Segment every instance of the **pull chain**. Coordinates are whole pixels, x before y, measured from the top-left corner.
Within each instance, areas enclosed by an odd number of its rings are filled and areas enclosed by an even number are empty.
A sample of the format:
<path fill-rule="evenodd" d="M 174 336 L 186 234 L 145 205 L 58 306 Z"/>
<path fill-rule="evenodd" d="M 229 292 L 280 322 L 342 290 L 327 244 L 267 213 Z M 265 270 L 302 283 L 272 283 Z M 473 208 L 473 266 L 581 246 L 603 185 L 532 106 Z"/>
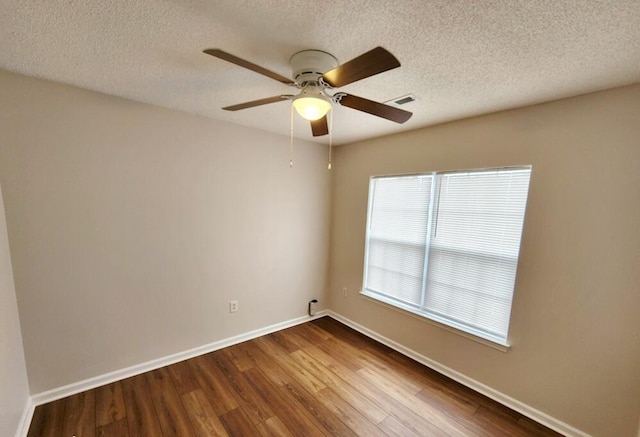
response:
<path fill-rule="evenodd" d="M 328 170 L 332 170 L 332 136 L 333 116 L 333 112 L 331 109 L 329 117 L 329 155 L 328 166 Z"/>
<path fill-rule="evenodd" d="M 290 164 L 289 162 L 290 168 L 293 167 L 293 152 L 294 130 L 294 117 L 293 106 L 291 103 L 290 108 Z"/>

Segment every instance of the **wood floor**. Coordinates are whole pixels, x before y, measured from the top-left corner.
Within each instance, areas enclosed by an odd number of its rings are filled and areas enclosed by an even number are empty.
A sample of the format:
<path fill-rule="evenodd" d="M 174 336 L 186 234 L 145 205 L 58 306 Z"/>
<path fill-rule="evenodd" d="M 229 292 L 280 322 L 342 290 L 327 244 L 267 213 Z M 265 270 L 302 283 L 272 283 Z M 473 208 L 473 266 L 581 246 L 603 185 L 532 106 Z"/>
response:
<path fill-rule="evenodd" d="M 325 436 L 554 436 L 558 434 L 478 394 L 325 316 L 314 321 L 43 405 L 36 408 L 28 436 L 92 437 L 97 436 Z"/>

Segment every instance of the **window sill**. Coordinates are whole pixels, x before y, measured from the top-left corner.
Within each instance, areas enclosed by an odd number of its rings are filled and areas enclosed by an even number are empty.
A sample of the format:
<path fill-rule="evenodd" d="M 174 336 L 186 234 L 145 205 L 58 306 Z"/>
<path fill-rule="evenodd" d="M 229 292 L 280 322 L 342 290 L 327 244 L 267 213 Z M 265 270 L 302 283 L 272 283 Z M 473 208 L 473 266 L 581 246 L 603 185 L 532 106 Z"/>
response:
<path fill-rule="evenodd" d="M 458 335 L 503 352 L 507 352 L 510 348 L 509 344 L 475 334 L 455 327 L 430 317 L 429 316 L 419 312 L 408 306 L 404 306 L 398 302 L 387 299 L 377 294 L 363 290 L 360 295 L 376 303 L 409 316 L 438 327 Z"/>

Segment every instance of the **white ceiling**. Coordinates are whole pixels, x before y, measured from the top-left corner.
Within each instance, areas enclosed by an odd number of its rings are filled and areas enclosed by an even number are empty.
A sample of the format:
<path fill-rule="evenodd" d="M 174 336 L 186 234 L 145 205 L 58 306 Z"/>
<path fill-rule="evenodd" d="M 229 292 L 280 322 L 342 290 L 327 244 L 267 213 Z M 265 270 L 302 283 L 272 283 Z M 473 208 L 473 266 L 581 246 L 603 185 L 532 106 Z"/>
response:
<path fill-rule="evenodd" d="M 336 145 L 466 117 L 513 108 L 614 87 L 640 82 L 640 0 L 466 0 L 398 1 L 197 0 L 0 0 L 0 68 L 33 76 L 286 135 L 289 135 L 289 105 L 287 101 L 231 113 L 220 109 L 224 106 L 296 91 L 273 80 L 202 53 L 204 48 L 218 48 L 290 77 L 288 60 L 293 53 L 308 48 L 330 52 L 343 63 L 379 45 L 393 53 L 401 61 L 402 67 L 363 80 L 339 90 L 382 102 L 413 92 L 419 100 L 402 107 L 415 113 L 403 126 L 341 106 L 334 110 L 333 140 Z M 329 137 L 311 138 L 309 124 L 296 117 L 295 136 L 326 143 Z"/>

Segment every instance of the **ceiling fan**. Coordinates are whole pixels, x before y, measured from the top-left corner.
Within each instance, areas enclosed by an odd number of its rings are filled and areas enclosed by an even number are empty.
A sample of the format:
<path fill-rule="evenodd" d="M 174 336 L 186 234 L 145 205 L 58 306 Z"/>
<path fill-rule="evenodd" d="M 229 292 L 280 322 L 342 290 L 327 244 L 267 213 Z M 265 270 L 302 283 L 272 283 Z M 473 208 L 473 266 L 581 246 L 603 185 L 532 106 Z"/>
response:
<path fill-rule="evenodd" d="M 365 78 L 399 67 L 400 63 L 392 54 L 382 47 L 377 47 L 345 63 L 338 65 L 337 59 L 329 53 L 317 50 L 304 50 L 293 55 L 290 60 L 292 71 L 291 79 L 218 49 L 207 49 L 202 52 L 250 70 L 300 90 L 297 95 L 281 95 L 259 99 L 221 108 L 230 111 L 235 111 L 272 103 L 288 100 L 292 101 L 293 106 L 302 117 L 310 121 L 313 136 L 321 136 L 330 133 L 326 115 L 334 103 L 399 123 L 405 123 L 413 114 L 401 109 L 342 92 L 330 93 L 333 88 L 341 87 Z"/>

